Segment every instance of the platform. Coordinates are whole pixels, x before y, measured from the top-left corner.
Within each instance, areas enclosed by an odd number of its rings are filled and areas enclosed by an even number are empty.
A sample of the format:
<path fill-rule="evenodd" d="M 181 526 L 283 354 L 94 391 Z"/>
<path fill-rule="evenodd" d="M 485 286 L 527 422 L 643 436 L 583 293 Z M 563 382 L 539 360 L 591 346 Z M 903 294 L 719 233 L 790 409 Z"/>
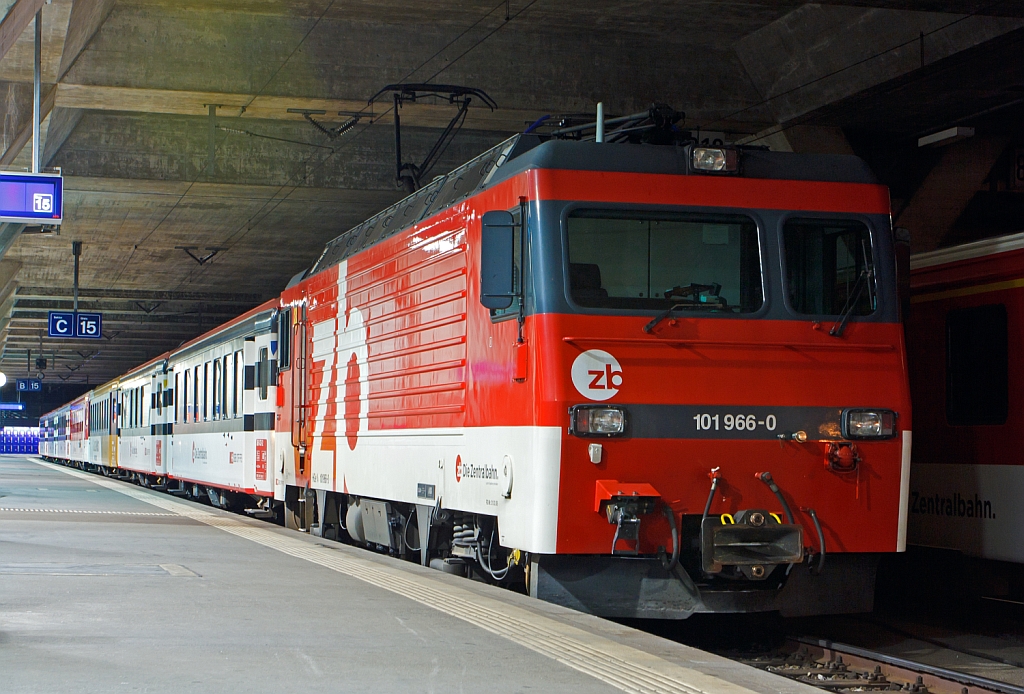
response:
<path fill-rule="evenodd" d="M 104 691 L 188 692 L 291 691 L 326 685 L 342 691 L 405 692 L 686 692 L 690 694 L 809 693 L 819 691 L 649 634 L 503 590 L 108 479 L 22 456 L 0 456 L 0 664 L 5 692 Z"/>

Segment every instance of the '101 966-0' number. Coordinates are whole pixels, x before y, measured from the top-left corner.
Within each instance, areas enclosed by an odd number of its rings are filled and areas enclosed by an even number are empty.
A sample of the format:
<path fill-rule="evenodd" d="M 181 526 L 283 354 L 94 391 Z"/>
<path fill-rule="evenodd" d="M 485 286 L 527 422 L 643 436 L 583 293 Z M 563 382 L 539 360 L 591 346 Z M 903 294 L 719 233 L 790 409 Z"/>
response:
<path fill-rule="evenodd" d="M 753 431 L 762 426 L 769 431 L 775 431 L 777 424 L 776 415 L 769 414 L 761 421 L 755 415 L 729 414 L 722 416 L 718 414 L 697 414 L 692 417 L 695 421 L 697 431 L 718 431 L 722 430 L 729 431 Z"/>

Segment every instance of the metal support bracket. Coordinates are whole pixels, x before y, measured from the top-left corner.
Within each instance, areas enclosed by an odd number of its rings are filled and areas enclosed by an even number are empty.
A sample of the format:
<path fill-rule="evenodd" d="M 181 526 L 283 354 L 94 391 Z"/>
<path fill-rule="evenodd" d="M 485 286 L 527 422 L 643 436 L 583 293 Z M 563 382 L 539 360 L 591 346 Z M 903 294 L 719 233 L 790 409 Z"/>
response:
<path fill-rule="evenodd" d="M 204 265 L 220 252 L 228 249 L 219 247 L 208 247 L 204 250 L 208 251 L 204 256 L 197 255 L 192 251 L 198 251 L 198 247 L 194 246 L 176 246 L 176 250 L 182 250 L 201 266 Z"/>

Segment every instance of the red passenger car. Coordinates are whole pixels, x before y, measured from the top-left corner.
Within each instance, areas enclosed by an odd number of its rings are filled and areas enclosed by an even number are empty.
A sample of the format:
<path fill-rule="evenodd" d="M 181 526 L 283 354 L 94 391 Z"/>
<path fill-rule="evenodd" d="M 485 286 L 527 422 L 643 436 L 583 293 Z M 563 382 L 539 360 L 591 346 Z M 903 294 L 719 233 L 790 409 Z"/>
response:
<path fill-rule="evenodd" d="M 920 435 L 914 452 L 910 513 L 910 540 L 915 544 L 960 550 L 972 556 L 1024 563 L 1024 547 L 1019 540 L 1024 517 L 1020 501 L 1024 480 L 1024 456 L 1018 446 L 1019 433 L 1024 430 L 1024 392 L 1020 358 L 1024 351 L 1024 234 L 1017 234 L 916 255 L 912 259 L 910 316 L 907 325 L 911 380 Z"/>

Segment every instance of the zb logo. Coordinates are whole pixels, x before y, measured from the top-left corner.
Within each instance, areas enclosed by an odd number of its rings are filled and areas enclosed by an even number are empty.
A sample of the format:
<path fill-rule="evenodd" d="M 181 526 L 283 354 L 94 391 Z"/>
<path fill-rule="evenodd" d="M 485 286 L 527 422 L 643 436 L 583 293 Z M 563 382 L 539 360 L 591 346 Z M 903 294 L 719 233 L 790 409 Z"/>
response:
<path fill-rule="evenodd" d="M 572 381 L 577 390 L 585 397 L 592 400 L 603 401 L 612 398 L 623 385 L 623 373 L 619 363 L 613 355 L 601 350 L 589 350 L 580 354 L 573 363 L 571 370 Z"/>

